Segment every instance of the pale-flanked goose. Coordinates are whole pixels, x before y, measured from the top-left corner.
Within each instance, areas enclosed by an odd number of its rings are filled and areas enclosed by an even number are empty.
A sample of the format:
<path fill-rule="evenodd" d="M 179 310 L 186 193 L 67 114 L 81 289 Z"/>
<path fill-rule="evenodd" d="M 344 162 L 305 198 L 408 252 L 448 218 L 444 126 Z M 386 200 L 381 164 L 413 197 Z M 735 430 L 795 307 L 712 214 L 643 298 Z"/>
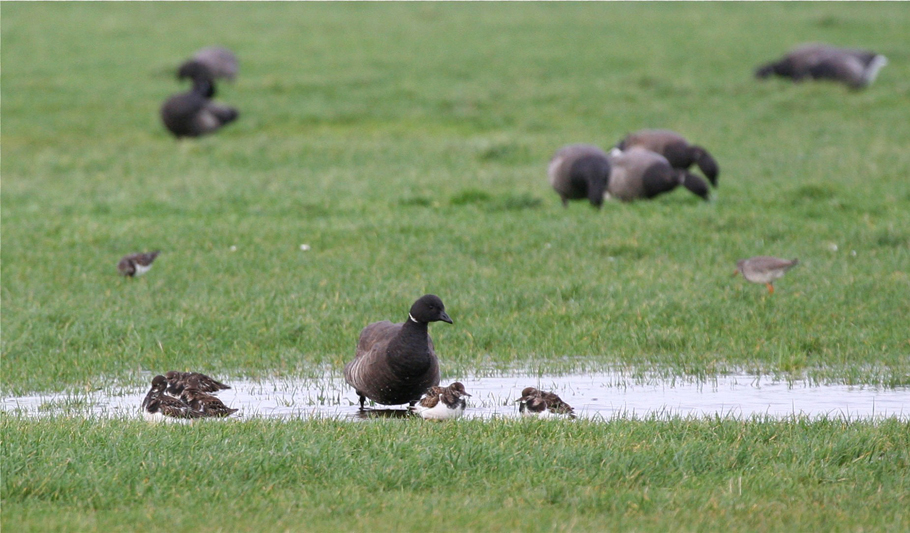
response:
<path fill-rule="evenodd" d="M 854 88 L 861 88 L 873 83 L 880 69 L 888 63 L 885 56 L 864 50 L 833 47 L 829 45 L 813 43 L 802 45 L 794 49 L 777 61 L 760 66 L 755 72 L 756 77 L 765 78 L 773 74 L 799 81 L 806 78 L 835 80 L 846 84 Z"/>
<path fill-rule="evenodd" d="M 191 408 L 206 417 L 226 417 L 240 410 L 227 407 L 220 399 L 208 393 L 200 391 L 200 383 L 198 377 L 192 377 L 187 380 L 185 387 L 180 395 L 180 399 L 187 403 Z"/>
<path fill-rule="evenodd" d="M 133 277 L 141 275 L 150 270 L 155 259 L 159 255 L 160 251 L 155 251 L 147 253 L 139 253 L 129 254 L 123 257 L 118 263 L 118 270 L 120 274 L 129 277 Z"/>
<path fill-rule="evenodd" d="M 607 189 L 609 195 L 624 201 L 632 201 L 638 199 L 649 199 L 670 191 L 681 185 L 706 201 L 710 198 L 708 184 L 700 177 L 685 170 L 673 168 L 664 156 L 641 147 L 633 147 L 623 151 L 614 148 L 609 157 L 611 168 L 610 178 Z"/>
<path fill-rule="evenodd" d="M 354 359 L 344 367 L 345 381 L 354 388 L 359 397 L 361 411 L 367 398 L 384 405 L 415 404 L 430 387 L 438 385 L 440 378 L 439 366 L 433 343 L 428 333 L 428 323 L 438 321 L 453 323 L 445 311 L 444 304 L 437 295 L 427 294 L 418 299 L 412 306 L 407 319 L 404 323 L 394 324 L 388 321 L 375 322 L 365 327 L 361 332 Z"/>
<path fill-rule="evenodd" d="M 466 407 L 465 397 L 472 396 L 467 393 L 463 384 L 459 382 L 455 382 L 446 387 L 433 386 L 429 389 L 421 400 L 414 406 L 413 410 L 424 419 L 441 420 L 459 418 L 464 414 Z"/>
<path fill-rule="evenodd" d="M 585 144 L 575 144 L 562 147 L 551 158 L 548 168 L 548 176 L 551 185 L 559 195 L 564 206 L 568 206 L 568 200 L 581 199 L 588 199 L 592 206 L 601 208 L 609 181 L 611 168 L 607 154 L 596 146 Z"/>
<path fill-rule="evenodd" d="M 185 68 L 193 62 L 198 62 L 206 66 L 214 78 L 223 78 L 233 82 L 239 70 L 239 63 L 235 54 L 230 50 L 224 47 L 218 46 L 212 46 L 203 48 L 197 51 L 190 60 L 183 63 L 178 70 L 178 77 L 186 77 L 183 73 Z"/>
<path fill-rule="evenodd" d="M 574 418 L 574 409 L 553 392 L 543 391 L 533 387 L 527 387 L 521 391 L 521 397 L 515 402 L 520 402 L 519 409 L 519 413 L 530 415 L 538 415 L 545 411 L 549 414 L 558 415 L 568 415 Z"/>
<path fill-rule="evenodd" d="M 216 131 L 225 125 L 237 119 L 239 115 L 237 109 L 211 102 L 211 98 L 215 95 L 215 86 L 211 72 L 203 64 L 196 62 L 190 62 L 180 69 L 182 77 L 190 77 L 193 81 L 193 85 L 190 91 L 172 96 L 162 105 L 160 112 L 162 120 L 167 129 L 177 138 L 186 137 L 196 137 Z"/>
<path fill-rule="evenodd" d="M 700 146 L 691 144 L 680 134 L 670 130 L 662 129 L 643 129 L 630 134 L 617 144 L 617 148 L 624 150 L 637 146 L 659 154 L 665 157 L 673 168 L 688 170 L 695 163 L 712 185 L 716 187 L 719 170 L 718 164 L 708 151 Z"/>
<path fill-rule="evenodd" d="M 151 385 L 151 389 L 144 399 L 141 406 L 145 419 L 154 422 L 170 419 L 184 419 L 199 418 L 202 414 L 195 411 L 185 402 L 179 399 L 164 394 L 167 387 L 167 381 L 164 376 L 158 375 L 153 378 Z"/>
<path fill-rule="evenodd" d="M 216 392 L 223 390 L 230 389 L 231 387 L 212 378 L 204 374 L 192 372 L 168 371 L 165 375 L 168 382 L 167 392 L 178 397 L 183 391 L 190 379 L 195 379 L 199 391 L 206 392 Z"/>
<path fill-rule="evenodd" d="M 741 273 L 746 280 L 755 283 L 761 283 L 765 284 L 770 294 L 774 294 L 773 281 L 780 278 L 791 268 L 798 264 L 798 259 L 789 260 L 770 256 L 757 256 L 750 258 L 737 261 L 737 269 L 732 276 Z"/>

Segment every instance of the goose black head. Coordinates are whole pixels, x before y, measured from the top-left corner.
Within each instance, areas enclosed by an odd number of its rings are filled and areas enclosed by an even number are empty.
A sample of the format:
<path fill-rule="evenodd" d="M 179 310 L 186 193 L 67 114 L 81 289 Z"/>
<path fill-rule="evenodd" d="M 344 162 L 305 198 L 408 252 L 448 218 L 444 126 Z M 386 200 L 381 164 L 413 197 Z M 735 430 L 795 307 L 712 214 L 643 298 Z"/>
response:
<path fill-rule="evenodd" d="M 446 314 L 444 304 L 438 296 L 431 294 L 427 294 L 418 299 L 412 306 L 409 313 L 410 319 L 416 322 L 423 323 L 442 321 L 452 324 L 452 319 Z"/>
<path fill-rule="evenodd" d="M 719 173 L 719 168 L 715 159 L 703 148 L 699 146 L 692 146 L 690 150 L 693 160 L 708 179 L 712 186 L 716 187 Z"/>

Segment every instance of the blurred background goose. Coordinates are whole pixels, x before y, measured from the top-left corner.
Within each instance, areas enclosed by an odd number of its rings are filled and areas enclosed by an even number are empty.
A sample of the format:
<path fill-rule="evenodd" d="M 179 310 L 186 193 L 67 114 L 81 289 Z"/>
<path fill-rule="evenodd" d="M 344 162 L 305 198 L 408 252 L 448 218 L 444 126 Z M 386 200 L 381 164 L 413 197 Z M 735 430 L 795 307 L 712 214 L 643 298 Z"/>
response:
<path fill-rule="evenodd" d="M 712 185 L 716 188 L 719 171 L 718 163 L 704 147 L 690 144 L 680 133 L 665 129 L 643 129 L 627 135 L 627 136 L 615 146 L 622 151 L 634 147 L 641 147 L 664 156 L 673 168 L 687 170 L 695 163 Z"/>
<path fill-rule="evenodd" d="M 229 49 L 219 46 L 213 46 L 200 49 L 188 60 L 182 64 L 178 69 L 178 78 L 188 77 L 183 73 L 185 69 L 189 68 L 192 63 L 201 63 L 209 70 L 213 78 L 222 78 L 233 82 L 239 70 L 239 63 L 234 53 Z"/>
<path fill-rule="evenodd" d="M 162 105 L 160 112 L 162 120 L 166 128 L 177 138 L 186 137 L 195 137 L 214 132 L 229 123 L 237 119 L 239 114 L 236 109 L 211 102 L 216 93 L 212 74 L 206 66 L 197 62 L 192 62 L 181 68 L 181 77 L 187 77 L 192 80 L 193 85 L 190 91 L 172 96 Z"/>
<path fill-rule="evenodd" d="M 807 78 L 816 79 L 827 79 L 842 82 L 853 88 L 862 88 L 874 82 L 880 69 L 888 63 L 885 56 L 864 50 L 833 47 L 829 45 L 812 43 L 799 46 L 776 61 L 761 66 L 754 72 L 757 78 L 766 78 L 772 75 L 787 77 L 797 81 Z"/>
<path fill-rule="evenodd" d="M 607 191 L 611 196 L 623 201 L 632 201 L 638 199 L 649 199 L 671 191 L 680 185 L 707 201 L 709 197 L 709 189 L 707 183 L 700 177 L 685 170 L 673 168 L 665 157 L 655 152 L 636 146 L 623 151 L 616 149 L 609 156 L 611 168 Z"/>
<path fill-rule="evenodd" d="M 548 172 L 550 184 L 559 195 L 564 206 L 568 206 L 568 200 L 583 199 L 588 199 L 591 205 L 599 209 L 603 203 L 611 169 L 607 154 L 596 146 L 585 144 L 575 144 L 562 147 L 552 157 L 549 163 Z"/>

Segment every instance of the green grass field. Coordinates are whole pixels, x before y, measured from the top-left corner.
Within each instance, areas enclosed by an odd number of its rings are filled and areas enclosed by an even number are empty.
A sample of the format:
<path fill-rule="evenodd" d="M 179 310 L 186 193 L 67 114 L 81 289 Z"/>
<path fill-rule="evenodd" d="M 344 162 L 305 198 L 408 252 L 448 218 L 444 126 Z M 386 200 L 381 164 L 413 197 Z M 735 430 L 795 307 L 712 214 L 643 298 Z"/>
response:
<path fill-rule="evenodd" d="M 910 91 L 910 11 L 902 4 L 468 4 L 3 3 L 2 24 L 2 207 L 2 354 L 0 382 L 4 396 L 32 391 L 90 390 L 113 383 L 144 387 L 150 372 L 188 368 L 227 376 L 303 376 L 339 370 L 352 357 L 360 328 L 376 319 L 402 320 L 413 299 L 428 291 L 441 295 L 455 324 L 431 328 L 445 377 L 493 368 L 556 371 L 621 365 L 673 374 L 709 375 L 734 369 L 856 384 L 910 385 L 910 120 L 906 120 Z M 16 531 L 152 529 L 200 530 L 365 529 L 423 529 L 443 516 L 467 530 L 757 530 L 904 530 L 910 528 L 907 422 L 627 421 L 550 426 L 478 421 L 432 426 L 409 422 L 262 421 L 150 429 L 134 421 L 28 420 L 2 413 L 3 527 Z M 721 165 L 720 186 L 710 204 L 680 190 L 649 203 L 562 206 L 546 180 L 546 161 L 563 144 L 586 141 L 608 148 L 628 132 L 645 127 L 671 127 L 711 151 Z M 173 68 L 196 49 L 213 43 L 231 47 L 242 61 L 237 83 L 219 85 L 219 100 L 240 108 L 240 120 L 210 138 L 176 143 L 156 116 L 161 102 L 184 88 L 173 79 Z M 874 49 L 890 59 L 874 85 L 860 93 L 836 84 L 754 80 L 752 68 L 807 40 Z M 775 295 L 731 275 L 738 258 L 764 254 L 799 258 L 802 264 L 778 282 Z M 136 281 L 118 277 L 115 263 L 127 252 L 162 249 L 153 271 Z"/>

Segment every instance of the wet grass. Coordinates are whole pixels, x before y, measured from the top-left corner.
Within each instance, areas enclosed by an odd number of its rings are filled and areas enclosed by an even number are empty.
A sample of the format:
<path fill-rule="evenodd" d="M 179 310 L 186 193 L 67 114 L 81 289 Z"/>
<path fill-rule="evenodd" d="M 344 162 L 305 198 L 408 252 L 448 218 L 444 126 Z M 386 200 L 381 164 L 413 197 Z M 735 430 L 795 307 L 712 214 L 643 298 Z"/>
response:
<path fill-rule="evenodd" d="M 440 294 L 456 324 L 432 327 L 445 374 L 518 366 L 551 370 L 620 365 L 698 376 L 733 368 L 856 383 L 910 384 L 910 229 L 906 104 L 910 91 L 910 57 L 905 47 L 909 13 L 901 4 L 207 4 L 3 4 L 2 31 L 2 344 L 0 382 L 4 395 L 39 390 L 92 390 L 116 381 L 137 385 L 145 372 L 189 368 L 225 375 L 317 375 L 350 359 L 361 327 L 378 319 L 403 319 L 410 303 L 425 291 Z M 906 424 L 672 422 L 559 425 L 256 423 L 150 428 L 122 421 L 22 420 L 3 415 L 3 526 L 8 530 L 121 529 L 131 523 L 152 529 L 293 528 L 304 522 L 322 528 L 416 529 L 449 510 L 467 529 L 601 529 L 604 524 L 637 529 L 906 529 L 907 465 Z M 705 205 L 681 190 L 653 202 L 563 209 L 545 181 L 546 160 L 562 144 L 587 141 L 608 147 L 629 131 L 644 127 L 675 128 L 714 153 L 722 168 L 716 201 Z M 240 120 L 215 137 L 176 144 L 155 116 L 160 102 L 178 89 L 171 68 L 194 49 L 215 43 L 231 46 L 242 59 L 238 83 L 219 87 L 219 98 L 241 109 Z M 872 48 L 891 60 L 872 88 L 858 93 L 836 85 L 753 81 L 751 68 L 809 40 Z M 761 253 L 799 258 L 802 264 L 778 283 L 775 296 L 730 276 L 736 259 Z M 162 249 L 152 273 L 135 281 L 117 277 L 115 263 L 125 252 Z"/>
<path fill-rule="evenodd" d="M 904 530 L 910 526 L 906 503 L 910 488 L 910 422 L 867 422 L 783 420 L 740 421 L 661 419 L 610 422 L 470 421 L 436 424 L 415 420 L 376 420 L 366 424 L 326 420 L 281 422 L 263 421 L 150 426 L 140 422 L 64 418 L 27 422 L 2 414 L 4 529 L 19 531 L 92 530 L 244 531 L 298 529 L 302 523 L 311 531 L 415 531 L 445 521 L 447 529 L 526 531 L 632 529 L 637 531 Z"/>
<path fill-rule="evenodd" d="M 215 5 L 9 4 L 3 16 L 2 385 L 8 391 L 96 387 L 100 376 L 136 384 L 138 372 L 189 367 L 224 374 L 307 375 L 326 366 L 338 370 L 351 357 L 359 330 L 370 321 L 402 318 L 413 299 L 427 291 L 442 295 L 456 324 L 432 328 L 446 373 L 496 366 L 633 365 L 699 375 L 737 368 L 851 382 L 910 384 L 910 340 L 903 320 L 910 312 L 909 156 L 901 139 L 910 138 L 910 127 L 902 115 L 909 92 L 902 6 L 637 5 Z M 650 126 L 677 128 L 712 151 L 723 167 L 717 200 L 705 205 L 682 190 L 653 202 L 607 206 L 599 213 L 580 203 L 563 209 L 545 181 L 546 160 L 558 146 L 579 140 L 609 146 L 629 130 Z M 168 70 L 191 50 L 214 41 L 233 47 L 243 60 L 239 81 L 221 86 L 221 99 L 241 108 L 242 119 L 215 137 L 175 144 L 154 115 L 162 99 L 179 89 Z M 892 58 L 874 86 L 861 93 L 830 84 L 760 83 L 751 78 L 751 67 L 808 38 L 867 46 Z M 761 253 L 801 258 L 801 265 L 778 283 L 777 295 L 729 277 L 736 259 Z M 118 278 L 114 266 L 124 252 L 163 249 L 151 275 L 134 281 Z M 638 31 L 642 20 L 664 31 L 657 42 Z"/>

